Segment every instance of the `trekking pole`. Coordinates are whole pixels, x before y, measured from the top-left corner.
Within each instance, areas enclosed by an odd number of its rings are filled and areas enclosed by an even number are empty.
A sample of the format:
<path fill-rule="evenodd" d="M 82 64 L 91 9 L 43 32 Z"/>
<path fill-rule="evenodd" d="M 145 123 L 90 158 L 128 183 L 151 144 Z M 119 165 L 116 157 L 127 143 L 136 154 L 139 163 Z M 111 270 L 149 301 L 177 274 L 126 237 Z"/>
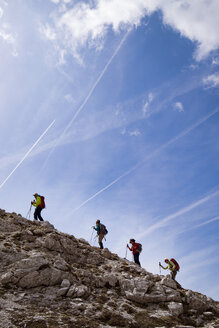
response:
<path fill-rule="evenodd" d="M 90 244 L 91 244 L 93 239 L 94 229 L 93 229 L 90 240 Z"/>
<path fill-rule="evenodd" d="M 127 246 L 126 246 L 125 259 L 127 259 Z"/>
<path fill-rule="evenodd" d="M 159 263 L 159 272 L 161 276 L 161 270 L 160 261 Z"/>
<path fill-rule="evenodd" d="M 30 218 L 32 206 L 32 204 L 31 204 L 26 216 L 26 219 L 28 219 L 28 215 L 30 220 Z"/>
<path fill-rule="evenodd" d="M 94 241 L 93 246 L 94 246 L 96 241 L 97 235 L 94 237 Z"/>

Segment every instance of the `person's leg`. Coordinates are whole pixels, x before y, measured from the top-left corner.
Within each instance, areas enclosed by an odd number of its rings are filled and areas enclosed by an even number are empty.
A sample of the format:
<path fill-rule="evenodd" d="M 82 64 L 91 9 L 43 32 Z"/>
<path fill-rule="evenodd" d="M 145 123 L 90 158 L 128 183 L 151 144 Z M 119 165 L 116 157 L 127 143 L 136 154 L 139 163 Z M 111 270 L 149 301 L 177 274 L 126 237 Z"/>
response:
<path fill-rule="evenodd" d="M 134 259 L 135 263 L 139 265 L 140 267 L 141 265 L 139 261 L 139 253 L 135 253 L 137 254 L 134 254 Z"/>
<path fill-rule="evenodd" d="M 102 241 L 104 237 L 104 235 L 103 234 L 99 234 L 98 238 L 98 242 L 99 244 L 101 249 L 105 248 L 103 246 L 103 245 Z"/>
<path fill-rule="evenodd" d="M 34 212 L 34 220 L 38 221 L 37 220 L 37 207 Z"/>
<path fill-rule="evenodd" d="M 36 215 L 39 219 L 40 221 L 44 221 L 41 215 L 42 208 L 41 207 L 37 207 L 36 211 Z"/>
<path fill-rule="evenodd" d="M 174 281 L 177 273 L 177 272 L 178 271 L 171 271 L 171 276 Z"/>

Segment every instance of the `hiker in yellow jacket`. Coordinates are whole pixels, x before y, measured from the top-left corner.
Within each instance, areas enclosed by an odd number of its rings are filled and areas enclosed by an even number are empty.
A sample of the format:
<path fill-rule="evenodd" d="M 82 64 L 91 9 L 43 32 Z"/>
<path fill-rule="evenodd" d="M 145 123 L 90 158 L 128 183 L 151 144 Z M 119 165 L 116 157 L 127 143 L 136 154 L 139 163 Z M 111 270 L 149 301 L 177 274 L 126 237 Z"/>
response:
<path fill-rule="evenodd" d="M 35 201 L 32 201 L 31 204 L 36 207 L 34 214 L 34 220 L 37 220 L 39 218 L 40 221 L 44 221 L 41 215 L 41 212 L 43 208 L 41 205 L 42 204 L 41 197 L 38 193 L 35 193 L 33 196 L 35 197 Z"/>
<path fill-rule="evenodd" d="M 176 274 L 177 274 L 177 270 L 176 265 L 173 263 L 174 262 L 168 259 L 165 259 L 164 261 L 167 265 L 167 267 L 163 267 L 159 261 L 159 266 L 163 268 L 164 270 L 168 269 L 170 270 L 172 279 L 175 280 Z"/>

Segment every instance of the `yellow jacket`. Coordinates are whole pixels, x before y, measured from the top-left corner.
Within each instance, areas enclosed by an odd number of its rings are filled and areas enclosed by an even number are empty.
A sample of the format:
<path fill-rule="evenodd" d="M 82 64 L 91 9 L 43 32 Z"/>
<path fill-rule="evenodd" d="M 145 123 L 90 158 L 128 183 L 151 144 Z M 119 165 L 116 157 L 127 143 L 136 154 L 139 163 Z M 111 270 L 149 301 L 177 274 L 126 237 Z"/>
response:
<path fill-rule="evenodd" d="M 33 206 L 37 207 L 41 205 L 41 197 L 38 195 L 35 202 L 33 202 Z"/>
<path fill-rule="evenodd" d="M 164 270 L 169 269 L 170 271 L 174 271 L 176 267 L 174 263 L 171 261 L 169 261 L 167 265 L 167 267 L 162 267 L 164 266 L 160 265 Z"/>

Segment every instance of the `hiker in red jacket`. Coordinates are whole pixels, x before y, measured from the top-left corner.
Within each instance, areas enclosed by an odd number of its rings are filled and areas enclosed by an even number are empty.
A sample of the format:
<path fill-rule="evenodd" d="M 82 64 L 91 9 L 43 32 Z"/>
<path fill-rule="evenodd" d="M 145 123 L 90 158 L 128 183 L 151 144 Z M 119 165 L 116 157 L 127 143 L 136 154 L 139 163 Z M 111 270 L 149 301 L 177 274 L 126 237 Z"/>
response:
<path fill-rule="evenodd" d="M 131 249 L 127 243 L 127 248 L 131 251 L 132 251 L 134 259 L 134 262 L 140 266 L 141 266 L 140 261 L 139 263 L 139 258 L 140 252 L 138 248 L 138 244 L 135 241 L 135 239 L 130 239 L 130 242 L 129 242 L 132 246 L 131 245 Z"/>
<path fill-rule="evenodd" d="M 40 221 L 44 221 L 41 215 L 41 212 L 42 210 L 45 206 L 42 201 L 41 196 L 37 193 L 36 192 L 33 196 L 35 197 L 35 201 L 32 201 L 31 204 L 36 207 L 34 214 L 34 220 L 37 220 L 39 218 Z"/>

